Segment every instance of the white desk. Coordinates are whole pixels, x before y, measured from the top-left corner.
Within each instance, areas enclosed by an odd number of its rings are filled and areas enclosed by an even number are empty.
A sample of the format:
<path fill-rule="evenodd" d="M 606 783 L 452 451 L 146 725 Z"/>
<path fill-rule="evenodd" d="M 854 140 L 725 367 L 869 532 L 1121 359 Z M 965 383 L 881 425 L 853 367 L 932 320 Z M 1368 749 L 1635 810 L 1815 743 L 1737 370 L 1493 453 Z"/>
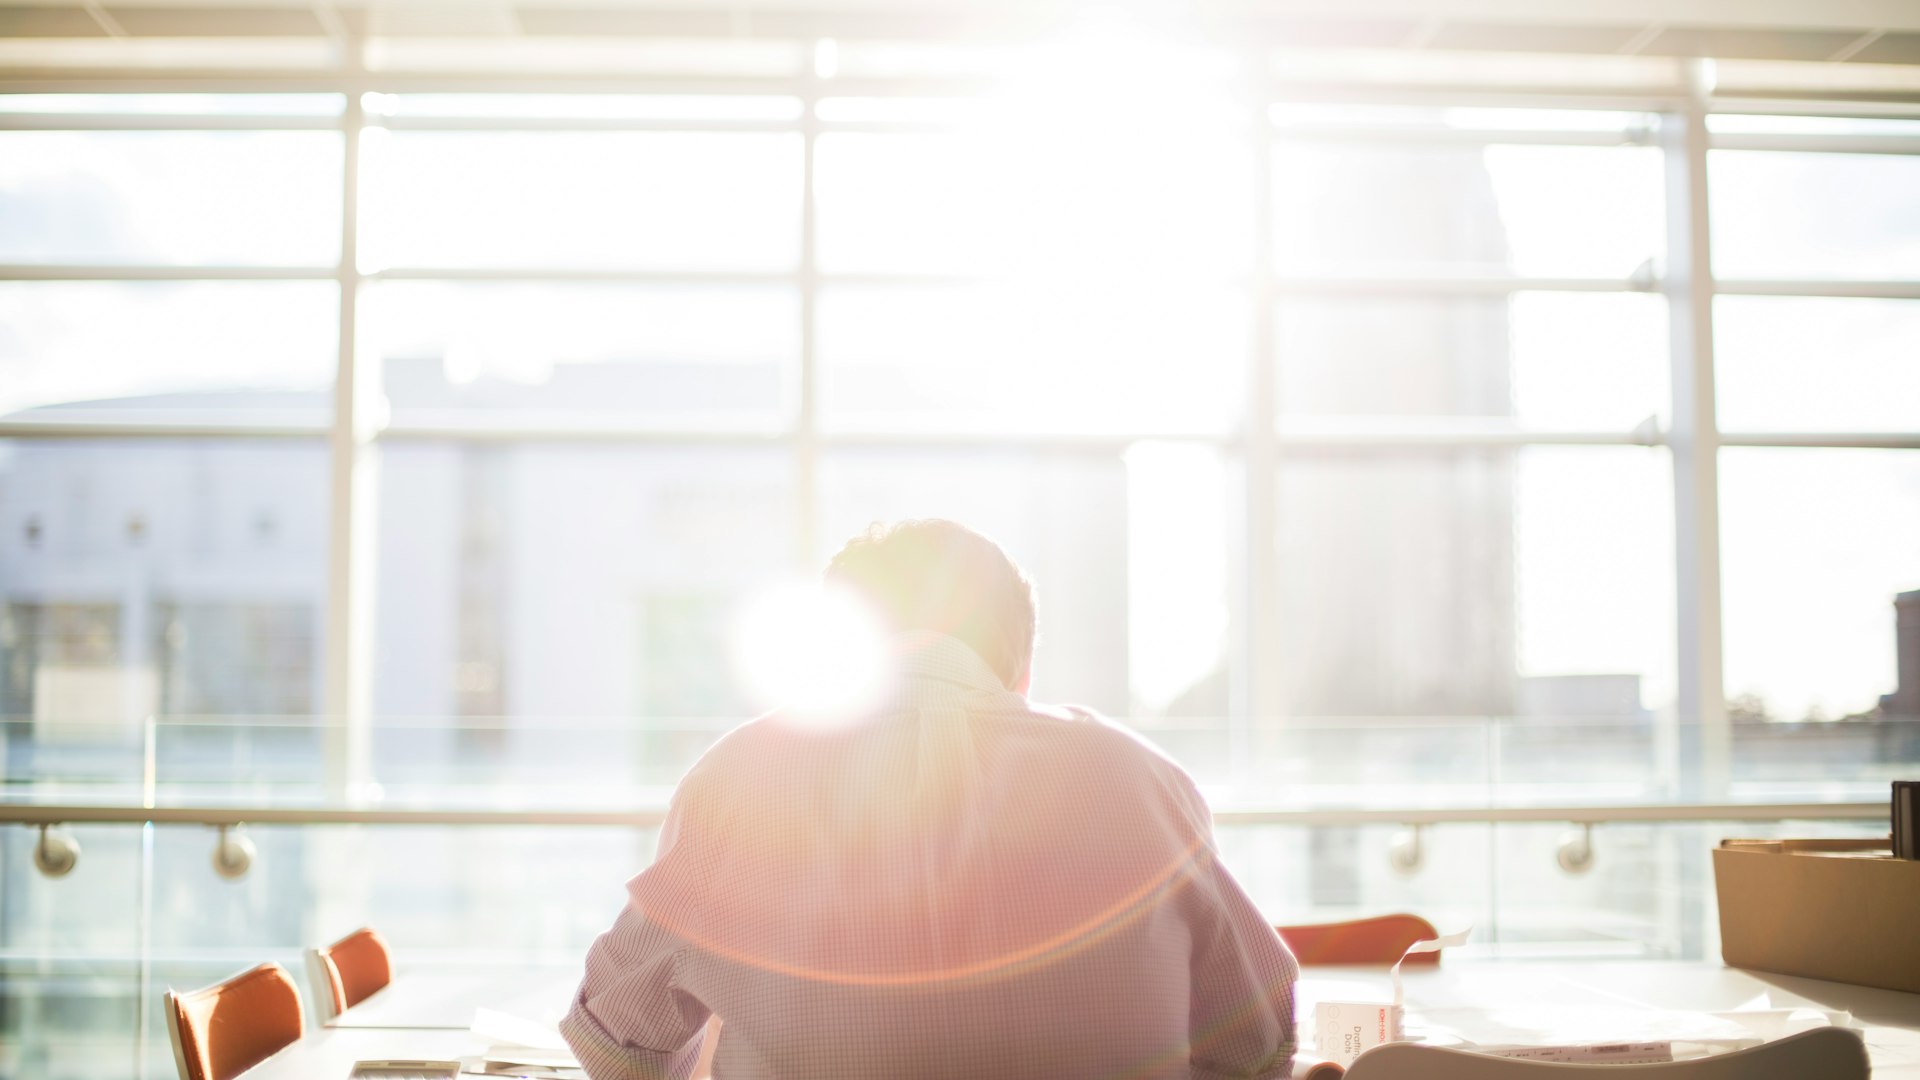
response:
<path fill-rule="evenodd" d="M 1775 1008 L 1806 1007 L 1851 1011 L 1864 1030 L 1876 1080 L 1920 1080 L 1920 995 L 1730 969 L 1717 963 L 1621 961 L 1477 961 L 1449 959 L 1437 967 L 1408 971 L 1404 981 L 1408 1010 L 1447 1010 L 1456 1018 L 1464 1011 L 1532 1007 L 1730 1010 L 1766 993 Z M 483 1049 L 465 1030 L 477 1005 L 528 1014 L 527 1003 L 549 1002 L 548 1011 L 565 1005 L 578 979 L 547 967 L 513 975 L 466 980 L 440 973 L 401 974 L 392 986 L 359 1007 L 381 1006 L 363 1015 L 375 1018 L 449 1021 L 464 1013 L 455 1030 L 451 1026 L 390 1027 L 336 1026 L 321 1029 L 247 1074 L 247 1080 L 344 1080 L 355 1060 L 374 1058 L 443 1058 L 477 1054 Z M 1313 1000 L 1380 995 L 1388 990 L 1383 968 L 1309 968 L 1299 988 L 1301 1035 L 1310 1040 Z"/>
<path fill-rule="evenodd" d="M 436 970 L 400 972 L 391 984 L 329 1022 L 328 1028 L 469 1029 L 476 1008 L 484 1007 L 555 1025 L 567 1010 L 583 975 L 579 967 L 568 967 L 480 973 Z"/>
<path fill-rule="evenodd" d="M 347 1080 L 356 1061 L 376 1059 L 456 1059 L 484 1051 L 468 1032 L 440 1029 L 321 1028 L 310 1032 L 304 1040 L 278 1053 L 244 1074 L 245 1080 Z"/>

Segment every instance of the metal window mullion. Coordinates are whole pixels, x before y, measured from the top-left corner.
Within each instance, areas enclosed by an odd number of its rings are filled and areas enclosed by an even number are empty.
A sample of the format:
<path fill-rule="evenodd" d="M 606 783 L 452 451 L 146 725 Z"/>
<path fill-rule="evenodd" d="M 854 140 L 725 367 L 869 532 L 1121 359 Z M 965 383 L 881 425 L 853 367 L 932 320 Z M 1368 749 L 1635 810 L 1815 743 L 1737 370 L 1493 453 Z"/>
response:
<path fill-rule="evenodd" d="M 1920 449 L 1920 429 L 1902 432 L 1771 432 L 1745 431 L 1721 434 L 1718 441 L 1721 447 L 1767 447 L 1877 449 Z"/>
<path fill-rule="evenodd" d="M 719 270 L 664 270 L 610 267 L 559 266 L 502 266 L 386 267 L 363 275 L 363 280 L 397 281 L 545 283 L 588 284 L 599 283 L 657 285 L 753 285 L 786 284 L 796 281 L 796 275 L 787 271 Z"/>
<path fill-rule="evenodd" d="M 1674 509 L 1676 689 L 1669 753 L 1677 797 L 1684 801 L 1713 802 L 1724 800 L 1728 787 L 1731 742 L 1725 706 L 1721 630 L 1717 423 L 1714 391 L 1713 292 L 1707 165 L 1711 142 L 1706 123 L 1712 71 L 1710 62 L 1690 61 L 1682 69 L 1692 90 L 1663 123 L 1668 271 L 1661 283 L 1669 304 L 1671 423 L 1668 446 L 1672 465 Z M 1704 852 L 1690 846 L 1661 868 L 1661 889 L 1682 898 L 1676 926 L 1682 956 L 1708 953 L 1709 914 L 1703 901 L 1708 873 Z"/>
<path fill-rule="evenodd" d="M 472 93 L 645 94 L 801 96 L 818 88 L 797 76 L 628 74 L 565 72 L 367 72 L 363 68 L 328 70 L 166 68 L 138 70 L 78 67 L 35 72 L 13 71 L 0 78 L 0 94 L 175 93 Z M 1637 92 L 1545 86 L 1417 85 L 1305 80 L 1273 87 L 1272 102 L 1294 104 L 1434 104 L 1468 107 L 1593 110 L 1654 113 L 1672 110 L 1683 95 L 1668 88 Z M 1920 105 L 1891 93 L 1881 99 L 1810 94 L 1769 97 L 1730 95 L 1712 99 L 1712 111 L 1729 113 L 1920 119 Z M 836 77 L 835 97 L 975 96 L 994 91 L 989 76 Z"/>
<path fill-rule="evenodd" d="M 365 396 L 357 353 L 357 304 L 360 282 L 357 254 L 362 108 L 358 95 L 349 98 L 340 122 L 344 143 L 340 251 L 335 276 L 339 292 L 338 349 L 329 440 L 328 566 L 326 579 L 323 706 L 327 788 L 336 799 L 350 795 L 369 774 L 370 641 L 372 497 Z"/>
<path fill-rule="evenodd" d="M 287 266 L 245 266 L 233 265 L 211 266 L 150 264 L 36 264 L 0 263 L 0 281 L 169 281 L 192 282 L 215 281 L 328 281 L 337 279 L 337 268 L 322 265 L 309 267 Z"/>
<path fill-rule="evenodd" d="M 537 134 L 550 133 L 680 133 L 719 134 L 790 133 L 798 129 L 800 123 L 789 119 L 593 117 L 422 116 L 384 116 L 373 119 L 377 125 L 396 132 Z"/>
<path fill-rule="evenodd" d="M 84 419 L 32 419 L 0 419 L 0 439 L 20 438 L 135 439 L 196 439 L 219 438 L 316 440 L 327 435 L 329 428 L 317 423 L 245 421 L 236 423 L 224 421 L 168 421 Z"/>
<path fill-rule="evenodd" d="M 1706 64 L 1690 65 L 1697 92 L 1675 116 L 1665 139 L 1669 272 L 1664 280 L 1669 300 L 1672 392 L 1672 430 L 1669 437 L 1674 473 L 1676 544 L 1677 717 L 1684 737 L 1690 724 L 1697 751 L 1694 774 L 1679 776 L 1684 793 L 1699 799 L 1723 799 L 1728 781 L 1730 743 L 1723 686 L 1719 520 L 1713 317 L 1714 287 L 1712 272 L 1707 170 L 1710 139 L 1706 124 Z"/>
<path fill-rule="evenodd" d="M 454 416 L 440 421 L 410 415 L 361 434 L 361 442 L 448 441 L 507 443 L 535 441 L 680 446 L 777 446 L 792 442 L 792 424 L 776 428 L 651 426 L 641 423 L 606 424 L 558 414 L 501 421 Z M 1458 429 L 1412 425 L 1402 429 L 1281 426 L 1273 442 L 1280 451 L 1323 454 L 1428 452 L 1489 447 L 1552 446 L 1655 446 L 1666 444 L 1667 436 L 1657 431 L 1594 431 Z M 972 432 L 885 430 L 815 432 L 811 440 L 818 449 L 953 450 L 986 447 L 1046 453 L 1118 455 L 1137 442 L 1150 441 L 1214 447 L 1225 452 L 1245 449 L 1245 434 L 1143 429 L 1104 433 Z M 331 424 L 288 417 L 236 422 L 219 417 L 121 420 L 72 412 L 59 417 L 0 420 L 0 438 L 107 438 L 147 439 L 230 437 L 265 439 L 320 439 L 329 436 Z M 1721 445 L 1903 448 L 1920 447 L 1920 432 L 1742 432 L 1721 437 Z"/>
<path fill-rule="evenodd" d="M 54 71 L 0 73 L 0 94 L 175 93 L 341 93 L 353 97 L 369 92 L 385 93 L 748 96 L 805 96 L 819 92 L 812 76 L 700 75 L 640 74 L 544 71 L 516 72 L 394 72 L 240 69 L 219 72 L 201 68 L 127 70 L 73 68 Z M 995 90 L 989 77 L 937 76 L 887 77 L 838 76 L 834 79 L 835 97 L 975 97 Z"/>
<path fill-rule="evenodd" d="M 1725 95 L 1711 98 L 1708 111 L 1721 114 L 1811 116 L 1863 119 L 1920 119 L 1920 103 L 1891 97 L 1881 100 L 1811 95 L 1803 97 L 1769 97 Z"/>
<path fill-rule="evenodd" d="M 819 280 L 817 258 L 816 158 L 820 126 L 817 113 L 818 97 L 811 87 L 802 99 L 801 244 L 799 274 L 799 346 L 793 438 L 795 556 L 802 574 L 809 573 L 816 563 L 819 528 L 818 505 L 819 457 L 817 304 Z"/>
<path fill-rule="evenodd" d="M 1920 299 L 1920 281 L 1903 281 L 1893 280 L 1738 279 L 1714 282 L 1717 295 L 1878 299 Z"/>
<path fill-rule="evenodd" d="M 44 113 L 0 112 L 0 131 L 99 132 L 328 132 L 339 130 L 340 120 L 333 116 L 270 116 L 239 114 Z"/>
<path fill-rule="evenodd" d="M 1244 770 L 1252 759 L 1251 737 L 1255 728 L 1276 728 L 1282 719 L 1279 563 L 1277 509 L 1280 443 L 1278 439 L 1272 157 L 1275 136 L 1267 115 L 1270 91 L 1264 65 L 1251 56 L 1246 60 L 1250 94 L 1253 203 L 1252 284 L 1247 295 L 1251 310 L 1244 440 L 1246 569 L 1243 698 L 1231 709 L 1230 745 L 1236 770 Z M 1236 776 L 1236 786 L 1245 789 L 1246 776 Z"/>
<path fill-rule="evenodd" d="M 1675 90 L 1651 87 L 1643 91 L 1584 90 L 1544 85 L 1437 84 L 1418 85 L 1327 80 L 1295 82 L 1275 87 L 1271 100 L 1273 104 L 1298 105 L 1322 105 L 1429 106 L 1437 104 L 1448 107 L 1660 113 L 1673 108 L 1677 95 Z"/>
<path fill-rule="evenodd" d="M 1920 136 L 1906 135 L 1859 135 L 1804 133 L 1726 133 L 1711 136 L 1711 148 L 1718 149 L 1763 152 L 1775 152 L 1909 156 L 1920 154 Z"/>
<path fill-rule="evenodd" d="M 1385 144 L 1401 147 L 1462 147 L 1475 148 L 1499 145 L 1520 145 L 1566 147 L 1631 148 L 1649 145 L 1646 134 L 1631 129 L 1605 130 L 1506 129 L 1348 125 L 1277 125 L 1272 137 L 1280 143 L 1321 144 Z"/>
<path fill-rule="evenodd" d="M 1431 296 L 1458 295 L 1505 295 L 1520 291 L 1616 293 L 1623 292 L 1646 292 L 1653 286 L 1651 280 L 1629 277 L 1531 277 L 1507 274 L 1456 274 L 1399 275 L 1355 273 L 1292 273 L 1271 276 L 1267 289 L 1275 296 L 1302 295 L 1408 295 Z"/>

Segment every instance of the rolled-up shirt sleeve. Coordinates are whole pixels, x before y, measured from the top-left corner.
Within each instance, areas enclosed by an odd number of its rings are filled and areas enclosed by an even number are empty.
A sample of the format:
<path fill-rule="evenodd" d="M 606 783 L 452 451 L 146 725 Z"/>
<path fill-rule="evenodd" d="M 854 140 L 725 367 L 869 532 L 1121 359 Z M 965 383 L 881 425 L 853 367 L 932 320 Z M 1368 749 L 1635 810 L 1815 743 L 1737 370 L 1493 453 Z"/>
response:
<path fill-rule="evenodd" d="M 1192 896 L 1196 906 L 1192 927 L 1190 1031 L 1190 1062 L 1195 1080 L 1222 1078 L 1282 1078 L 1290 1076 L 1296 1041 L 1294 986 L 1299 972 L 1294 956 L 1226 868 L 1220 864 L 1211 829 L 1211 816 L 1198 792 L 1187 789 L 1189 820 L 1203 838 Z"/>
<path fill-rule="evenodd" d="M 655 863 L 629 883 L 629 902 L 610 929 L 599 937 L 588 953 L 584 979 L 559 1029 L 592 1080 L 683 1080 L 693 1075 L 710 1009 L 676 982 L 681 952 L 688 947 L 686 920 L 695 916 L 700 892 L 696 860 L 690 857 L 685 806 L 677 799 L 663 827 Z"/>

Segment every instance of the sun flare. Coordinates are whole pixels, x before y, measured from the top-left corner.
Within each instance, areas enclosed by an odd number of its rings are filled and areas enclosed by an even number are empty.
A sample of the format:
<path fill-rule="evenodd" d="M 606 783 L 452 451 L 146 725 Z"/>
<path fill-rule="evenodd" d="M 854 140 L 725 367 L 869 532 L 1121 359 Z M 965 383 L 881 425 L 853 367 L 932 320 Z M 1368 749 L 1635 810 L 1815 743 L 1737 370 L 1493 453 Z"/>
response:
<path fill-rule="evenodd" d="M 800 720 L 823 724 L 850 721 L 877 702 L 884 689 L 888 650 L 882 622 L 867 603 L 844 589 L 813 583 L 787 583 L 763 593 L 744 608 L 737 634 L 737 661 L 759 704 Z"/>

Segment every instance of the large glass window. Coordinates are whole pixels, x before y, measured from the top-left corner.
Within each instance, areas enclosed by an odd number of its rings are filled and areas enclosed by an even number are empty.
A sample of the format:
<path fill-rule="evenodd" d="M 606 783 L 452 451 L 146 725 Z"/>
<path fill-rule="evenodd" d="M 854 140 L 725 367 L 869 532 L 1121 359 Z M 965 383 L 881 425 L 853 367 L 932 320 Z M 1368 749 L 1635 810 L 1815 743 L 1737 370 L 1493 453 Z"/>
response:
<path fill-rule="evenodd" d="M 341 130 L 345 94 L 1 96 L 0 209 L 0 761 L 9 797 L 135 802 L 150 752 L 158 801 L 519 809 L 656 807 L 720 733 L 769 705 L 738 653 L 745 614 L 876 521 L 949 516 L 999 539 L 1035 580 L 1040 616 L 1034 696 L 1091 706 L 1145 733 L 1228 809 L 1665 803 L 1699 790 L 1675 599 L 1718 571 L 1724 610 L 1699 615 L 1723 640 L 1732 800 L 1876 799 L 1920 758 L 1895 657 L 1894 597 L 1920 588 L 1920 453 L 1913 450 L 1920 306 L 1899 283 L 1920 275 L 1915 155 L 1790 149 L 1912 133 L 1884 122 L 1715 118 L 1710 191 L 1720 489 L 1673 483 L 1669 326 L 1692 308 L 1667 302 L 1669 176 L 1659 117 L 1613 111 L 1277 104 L 1265 116 L 1191 60 L 1075 72 L 847 43 L 842 75 L 940 63 L 999 74 L 996 92 L 962 99 L 774 94 L 366 93 L 364 131 Z M 70 880 L 40 879 L 25 830 L 0 831 L 0 979 L 55 970 L 59 986 L 0 1012 L 0 1072 L 18 1032 L 60 1028 L 117 1039 L 154 1000 L 130 964 L 141 873 L 151 884 L 152 946 L 183 957 L 153 978 L 193 984 L 364 920 L 432 949 L 473 943 L 576 956 L 619 896 L 551 884 L 625 876 L 652 850 L 647 831 L 285 828 L 259 829 L 255 875 L 238 890 L 209 877 L 203 836 L 80 830 L 88 855 Z M 1710 955 L 1710 908 L 1696 869 L 1710 826 L 1610 827 L 1598 872 L 1576 879 L 1553 869 L 1554 825 L 1431 828 L 1425 870 L 1409 877 L 1385 858 L 1398 827 L 1228 825 L 1224 852 L 1276 919 L 1416 908 L 1521 949 Z M 353 693 L 329 682 L 328 625 L 369 658 L 370 717 L 329 714 Z M 343 328 L 358 350 L 355 439 L 328 440 Z M 1718 497 L 1719 550 L 1676 551 L 1676 508 Z M 493 62 L 507 46 L 423 42 L 422 63 Z M 806 49 L 759 41 L 760 74 L 791 73 Z M 631 55 L 595 44 L 575 59 L 619 69 Z M 339 265 L 347 210 L 357 223 L 358 265 Z M 366 582 L 328 577 L 347 543 Z M 342 182 L 348 138 L 363 152 L 356 185 Z M 1829 296 L 1767 297 L 1804 279 Z M 369 49 L 375 84 L 400 53 Z"/>
<path fill-rule="evenodd" d="M 1717 150 L 1709 156 L 1714 272 L 1728 278 L 1836 279 L 1920 278 L 1920 209 L 1911 193 L 1920 187 L 1920 156 L 1873 154 L 1834 154 Z"/>
<path fill-rule="evenodd" d="M 572 267 L 671 270 L 791 271 L 800 246 L 801 142 L 796 134 L 688 132 L 431 132 L 371 129 L 363 136 L 362 267 Z"/>
<path fill-rule="evenodd" d="M 1219 288 L 1087 286 L 1064 280 L 1046 287 L 834 286 L 822 291 L 819 307 L 822 424 L 830 430 L 937 430 L 956 433 L 1117 434 L 1140 432 L 1226 433 L 1238 424 L 1245 383 L 1247 308 L 1240 294 Z"/>
<path fill-rule="evenodd" d="M 1401 273 L 1441 270 L 1557 276 L 1625 277 L 1664 252 L 1662 156 L 1653 148 L 1515 145 L 1405 145 L 1302 142 L 1280 144 L 1273 156 L 1275 252 L 1280 266 L 1294 272 L 1378 270 Z"/>
<path fill-rule="evenodd" d="M 323 266 L 335 262 L 339 251 L 342 138 L 337 132 L 0 131 L 0 261 L 21 262 L 133 264 Z"/>
<path fill-rule="evenodd" d="M 360 325 L 363 346 L 380 360 L 381 382 L 391 418 L 396 425 L 555 425 L 614 422 L 672 429 L 776 429 L 786 416 L 798 347 L 798 290 L 776 286 L 482 283 L 404 280 L 366 287 Z"/>
<path fill-rule="evenodd" d="M 138 799 L 149 745 L 169 797 L 192 798 L 241 783 L 294 779 L 318 791 L 322 650 L 328 467 L 321 440 L 227 439 L 0 439 L 0 709 L 9 779 L 31 798 Z"/>
<path fill-rule="evenodd" d="M 1911 278 L 1920 266 L 1920 216 L 1911 197 L 1920 162 L 1887 137 L 1913 133 L 1911 121 L 1720 117 L 1713 128 L 1734 138 L 1757 131 L 1777 145 L 1808 137 L 1807 149 L 1716 149 L 1709 158 L 1714 272 L 1737 289 L 1740 277 L 1815 282 L 1818 296 L 1721 295 L 1715 305 L 1716 396 L 1720 425 L 1733 445 L 1720 452 L 1719 491 L 1724 652 L 1734 789 L 1753 797 L 1884 797 L 1886 781 L 1920 758 L 1915 687 L 1895 653 L 1913 648 L 1911 620 L 1899 616 L 1898 598 L 1920 588 L 1920 453 L 1846 447 L 1861 437 L 1898 446 L 1914 436 L 1920 367 L 1913 362 L 1917 304 L 1883 297 L 1887 280 Z M 1737 445 L 1778 441 L 1804 444 L 1793 448 Z M 1837 143 L 1866 152 L 1818 152 Z"/>
<path fill-rule="evenodd" d="M 961 134 L 826 133 L 817 141 L 816 192 L 819 208 L 819 267 L 826 272 L 901 272 L 993 274 L 1029 279 L 1109 279 L 1141 276 L 1219 281 L 1244 273 L 1250 263 L 1252 186 L 1248 144 L 1236 125 L 1234 111 L 1209 98 L 1171 92 L 1131 116 L 1117 107 L 1135 102 L 1040 92 L 1040 103 L 1006 101 Z"/>
<path fill-rule="evenodd" d="M 329 282 L 0 281 L 0 414 L 50 405 L 107 419 L 225 418 L 234 422 L 256 422 L 264 418 L 322 423 L 331 407 L 328 391 L 337 357 L 338 289 Z"/>
<path fill-rule="evenodd" d="M 1732 431 L 1913 431 L 1920 423 L 1920 301 L 1856 298 L 1722 296 L 1715 304 L 1718 414 L 1722 428 Z"/>
<path fill-rule="evenodd" d="M 1510 717 L 1645 720 L 1672 700 L 1670 483 L 1663 455 L 1640 449 L 1530 448 L 1419 454 L 1293 457 L 1281 468 L 1278 535 L 1286 712 L 1303 717 Z"/>
<path fill-rule="evenodd" d="M 1669 392 L 1665 303 L 1660 298 L 1628 293 L 1564 293 L 1525 291 L 1507 297 L 1465 298 L 1436 296 L 1292 298 L 1279 305 L 1277 357 L 1279 409 L 1284 420 L 1374 416 L 1503 419 L 1536 429 L 1627 431 L 1650 417 L 1665 416 Z"/>
<path fill-rule="evenodd" d="M 1721 498 L 1727 686 L 1739 721 L 1837 720 L 1866 715 L 1897 688 L 1894 599 L 1900 592 L 1920 589 L 1920 455 L 1905 451 L 1821 449 L 1729 448 L 1721 452 Z"/>

